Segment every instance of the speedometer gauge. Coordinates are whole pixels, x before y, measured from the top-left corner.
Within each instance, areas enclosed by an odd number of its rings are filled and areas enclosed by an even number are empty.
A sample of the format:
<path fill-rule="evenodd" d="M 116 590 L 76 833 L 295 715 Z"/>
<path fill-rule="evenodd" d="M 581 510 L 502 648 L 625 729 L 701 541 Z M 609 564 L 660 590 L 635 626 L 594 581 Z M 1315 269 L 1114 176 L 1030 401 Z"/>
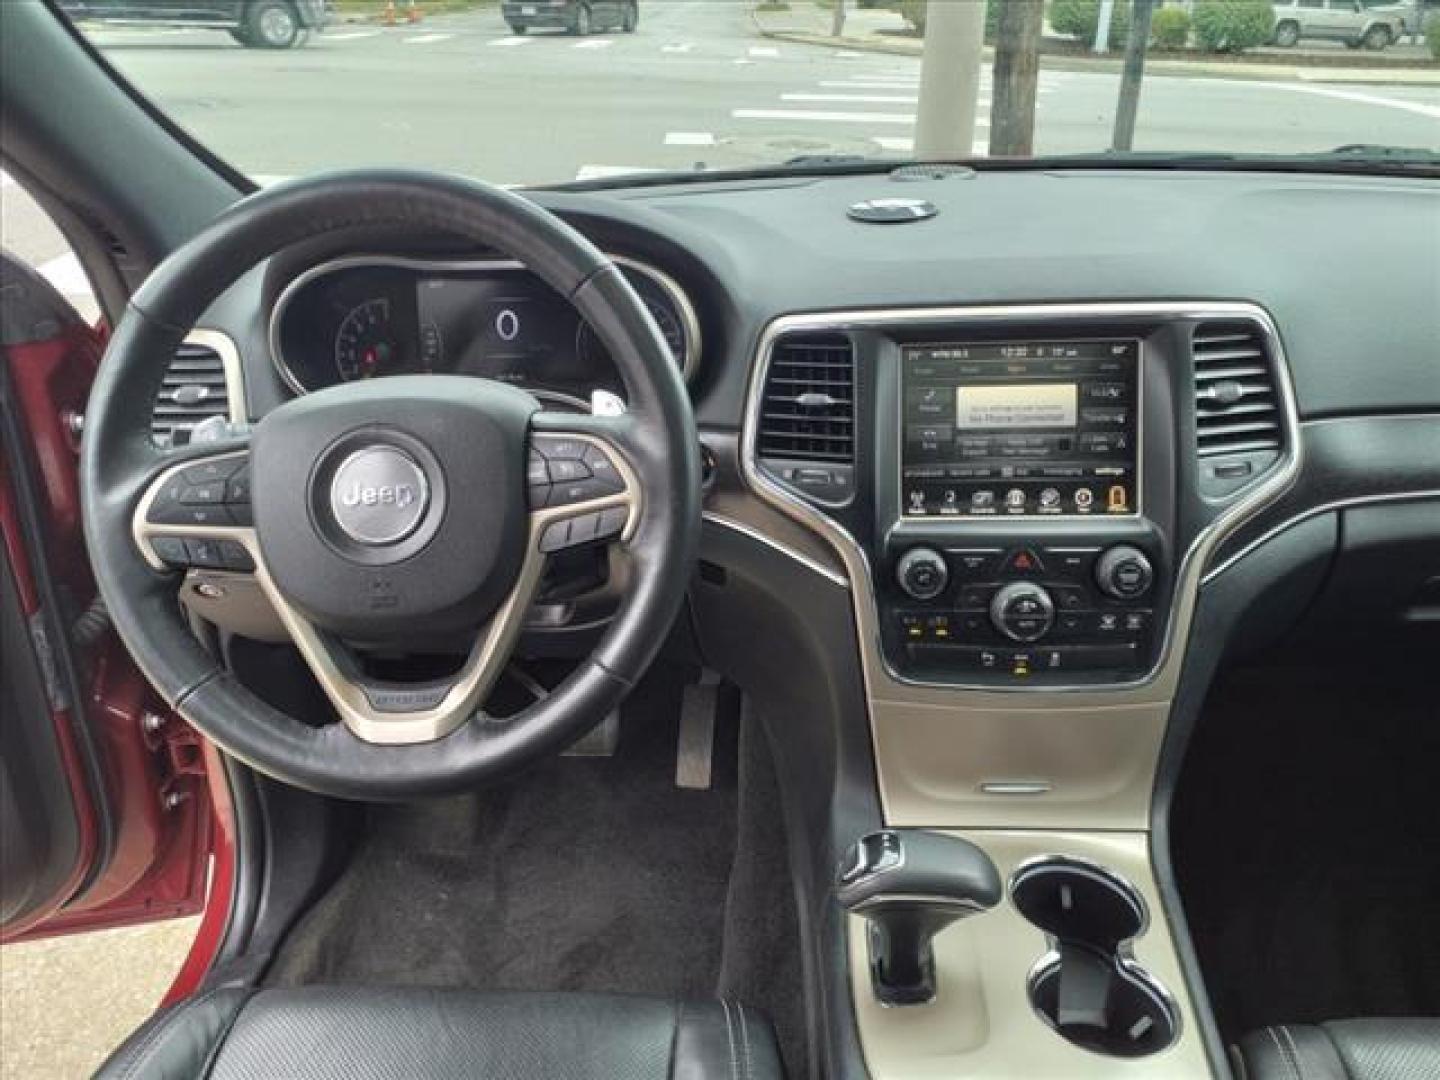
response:
<path fill-rule="evenodd" d="M 348 313 L 340 325 L 335 337 L 335 366 L 340 380 L 348 382 L 392 373 L 402 352 L 392 320 L 390 299 L 378 298 L 363 302 Z"/>
<path fill-rule="evenodd" d="M 653 269 L 623 264 L 628 279 L 656 323 L 676 364 L 688 378 L 697 359 L 698 343 L 698 325 L 688 301 L 677 285 Z M 611 359 L 595 331 L 586 323 L 582 322 L 577 333 L 577 351 L 582 362 L 593 371 L 611 365 Z"/>

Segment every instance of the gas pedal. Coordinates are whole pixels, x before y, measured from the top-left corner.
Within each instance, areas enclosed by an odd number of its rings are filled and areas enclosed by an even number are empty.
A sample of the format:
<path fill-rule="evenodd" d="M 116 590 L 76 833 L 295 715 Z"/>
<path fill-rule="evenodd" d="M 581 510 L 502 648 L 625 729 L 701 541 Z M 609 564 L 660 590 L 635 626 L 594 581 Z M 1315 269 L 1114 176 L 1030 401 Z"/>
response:
<path fill-rule="evenodd" d="M 698 681 L 684 687 L 678 736 L 675 784 L 681 789 L 708 790 L 712 784 L 715 729 L 719 707 L 720 675 L 716 672 L 704 668 Z"/>

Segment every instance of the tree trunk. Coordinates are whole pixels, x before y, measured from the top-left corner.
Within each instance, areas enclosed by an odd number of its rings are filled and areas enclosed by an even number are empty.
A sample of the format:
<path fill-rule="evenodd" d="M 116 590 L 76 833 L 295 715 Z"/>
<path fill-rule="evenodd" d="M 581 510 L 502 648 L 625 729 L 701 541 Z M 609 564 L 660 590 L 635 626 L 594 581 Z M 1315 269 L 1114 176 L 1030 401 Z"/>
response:
<path fill-rule="evenodd" d="M 1001 3 L 995 47 L 991 117 L 990 156 L 1032 156 L 1039 63 L 1039 49 L 1043 26 L 1043 0 L 989 0 Z"/>

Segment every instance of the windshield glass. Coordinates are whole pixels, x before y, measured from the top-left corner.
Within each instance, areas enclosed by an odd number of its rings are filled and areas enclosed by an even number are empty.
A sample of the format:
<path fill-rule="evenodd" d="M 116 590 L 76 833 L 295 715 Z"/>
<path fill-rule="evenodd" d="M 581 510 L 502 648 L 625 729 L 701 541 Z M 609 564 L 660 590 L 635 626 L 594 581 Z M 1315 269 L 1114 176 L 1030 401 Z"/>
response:
<path fill-rule="evenodd" d="M 1312 155 L 1349 147 L 1347 157 L 1397 162 L 1396 149 L 1440 152 L 1440 0 L 988 0 L 579 0 L 59 0 L 77 26 L 127 79 L 218 155 L 259 182 L 345 166 L 392 164 L 448 170 L 507 184 L 553 183 L 643 171 L 753 168 L 831 156 L 928 160 L 1082 154 L 1108 151 Z"/>

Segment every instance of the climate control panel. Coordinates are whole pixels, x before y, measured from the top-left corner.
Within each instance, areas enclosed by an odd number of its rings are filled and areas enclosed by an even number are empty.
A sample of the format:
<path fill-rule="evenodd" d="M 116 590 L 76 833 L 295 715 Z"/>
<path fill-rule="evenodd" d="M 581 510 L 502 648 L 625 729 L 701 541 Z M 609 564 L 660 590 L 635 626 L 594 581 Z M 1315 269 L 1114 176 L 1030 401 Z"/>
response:
<path fill-rule="evenodd" d="M 1049 546 L 1033 544 L 987 547 L 920 545 L 899 550 L 893 564 L 893 587 L 881 590 L 882 635 L 891 664 L 903 674 L 920 679 L 972 682 L 1099 682 L 1133 678 L 1152 664 L 1157 632 L 1158 557 L 1138 543 L 1085 546 Z"/>

